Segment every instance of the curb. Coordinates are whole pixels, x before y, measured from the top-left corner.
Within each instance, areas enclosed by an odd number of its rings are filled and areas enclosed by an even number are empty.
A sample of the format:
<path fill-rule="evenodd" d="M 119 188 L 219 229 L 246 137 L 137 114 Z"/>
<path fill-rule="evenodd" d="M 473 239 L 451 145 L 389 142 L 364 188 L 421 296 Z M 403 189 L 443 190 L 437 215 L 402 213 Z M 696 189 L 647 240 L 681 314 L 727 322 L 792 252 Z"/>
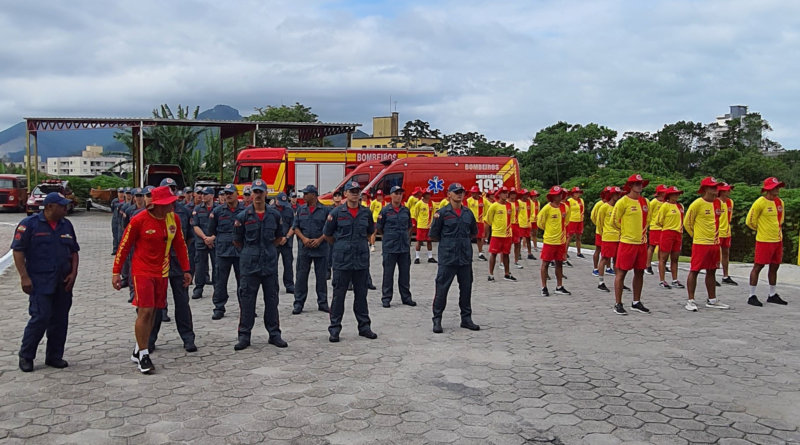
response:
<path fill-rule="evenodd" d="M 5 271 L 13 262 L 13 250 L 9 250 L 1 259 L 0 257 L 0 275 L 2 275 Z"/>

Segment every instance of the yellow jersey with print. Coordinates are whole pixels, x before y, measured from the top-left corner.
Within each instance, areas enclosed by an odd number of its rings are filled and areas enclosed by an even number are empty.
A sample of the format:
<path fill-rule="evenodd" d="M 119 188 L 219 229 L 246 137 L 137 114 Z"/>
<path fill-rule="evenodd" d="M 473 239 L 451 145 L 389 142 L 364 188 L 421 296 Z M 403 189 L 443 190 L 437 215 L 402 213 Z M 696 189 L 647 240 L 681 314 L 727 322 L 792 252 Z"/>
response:
<path fill-rule="evenodd" d="M 475 218 L 478 223 L 482 223 L 484 218 L 485 210 L 488 206 L 485 201 L 484 198 L 480 197 L 477 200 L 471 197 L 467 199 L 467 206 L 473 214 Z"/>
<path fill-rule="evenodd" d="M 414 218 L 413 213 L 414 208 L 416 204 L 421 200 L 413 195 L 408 198 L 406 205 L 409 210 L 412 214 L 412 218 Z"/>
<path fill-rule="evenodd" d="M 584 202 L 583 198 L 573 199 L 575 198 L 570 198 L 566 201 L 568 201 L 570 208 L 569 222 L 583 222 L 585 218 Z"/>
<path fill-rule="evenodd" d="M 716 198 L 711 203 L 702 198 L 697 198 L 689 207 L 686 213 L 684 221 L 684 226 L 688 234 L 693 237 L 693 243 L 700 245 L 716 245 L 720 244 L 719 237 L 719 231 L 721 212 L 721 202 Z"/>
<path fill-rule="evenodd" d="M 494 202 L 489 208 L 486 215 L 486 223 L 491 226 L 492 233 L 492 237 L 504 238 L 512 236 L 511 224 L 512 208 L 510 203 L 502 204 L 498 202 Z"/>
<path fill-rule="evenodd" d="M 384 202 L 380 200 L 376 199 L 377 200 L 372 200 L 369 207 L 372 212 L 373 217 L 373 221 L 377 221 L 381 211 L 384 206 Z"/>
<path fill-rule="evenodd" d="M 594 206 L 590 214 L 590 219 L 596 227 L 595 233 L 598 235 L 602 235 L 602 224 L 598 222 L 597 215 L 598 211 L 605 202 L 601 200 L 597 202 Z"/>
<path fill-rule="evenodd" d="M 757 232 L 756 237 L 756 241 L 763 242 L 782 242 L 782 225 L 784 221 L 784 208 L 782 200 L 779 198 L 769 200 L 763 196 L 756 200 L 753 204 L 747 215 L 746 223 L 748 227 Z"/>
<path fill-rule="evenodd" d="M 426 203 L 420 199 L 416 204 L 412 213 L 412 218 L 417 222 L 417 228 L 422 229 L 429 229 L 431 225 L 434 213 L 434 209 L 432 200 Z"/>
<path fill-rule="evenodd" d="M 540 208 L 540 204 L 538 200 L 534 199 L 533 198 L 530 202 L 530 210 L 531 208 L 530 215 L 531 228 L 535 225 L 539 225 L 537 223 L 538 215 Z"/>
<path fill-rule="evenodd" d="M 531 227 L 530 218 L 529 202 L 523 201 L 517 201 L 518 222 L 519 226 L 526 229 Z"/>
<path fill-rule="evenodd" d="M 567 232 L 566 228 L 569 216 L 568 206 L 562 202 L 557 208 L 549 203 L 542 207 L 538 214 L 537 221 L 538 227 L 544 230 L 544 234 L 542 240 L 543 244 L 554 245 L 559 245 L 567 243 Z"/>
<path fill-rule="evenodd" d="M 647 243 L 646 230 L 650 222 L 651 216 L 647 200 L 641 197 L 637 199 L 632 199 L 627 196 L 624 196 L 615 204 L 612 215 L 613 225 L 620 231 L 620 242 L 626 244 L 638 245 Z"/>
<path fill-rule="evenodd" d="M 727 198 L 723 200 L 720 198 L 722 213 L 720 219 L 720 232 L 719 234 L 720 238 L 728 238 L 732 236 L 731 228 L 731 224 L 733 207 L 733 201 Z"/>
<path fill-rule="evenodd" d="M 448 205 L 449 205 L 449 200 L 446 198 L 445 198 L 439 202 L 436 206 L 436 209 L 437 211 Z"/>
<path fill-rule="evenodd" d="M 508 201 L 509 206 L 510 204 L 511 212 L 511 224 L 514 225 L 518 225 L 518 203 L 515 201 Z"/>
<path fill-rule="evenodd" d="M 598 225 L 602 227 L 602 242 L 620 242 L 620 233 L 613 223 L 612 216 L 614 207 L 608 203 L 604 203 L 598 210 L 597 219 L 599 223 Z"/>
<path fill-rule="evenodd" d="M 662 229 L 664 231 L 674 231 L 682 233 L 683 231 L 684 207 L 679 203 L 673 204 L 665 201 L 660 207 L 655 219 L 658 220 L 658 224 Z"/>
<path fill-rule="evenodd" d="M 662 230 L 662 228 L 655 216 L 658 215 L 659 210 L 663 202 L 658 200 L 656 197 L 649 202 L 649 212 L 654 216 L 651 220 L 649 229 L 652 231 L 657 231 Z"/>

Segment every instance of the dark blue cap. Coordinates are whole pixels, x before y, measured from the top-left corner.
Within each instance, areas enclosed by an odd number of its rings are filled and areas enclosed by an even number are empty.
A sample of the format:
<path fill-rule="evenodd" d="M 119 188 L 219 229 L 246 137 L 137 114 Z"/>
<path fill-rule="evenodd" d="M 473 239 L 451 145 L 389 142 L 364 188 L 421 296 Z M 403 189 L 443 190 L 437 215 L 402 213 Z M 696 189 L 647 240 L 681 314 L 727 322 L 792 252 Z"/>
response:
<path fill-rule="evenodd" d="M 183 190 L 184 193 L 191 193 L 193 191 L 192 188 L 187 186 Z"/>
<path fill-rule="evenodd" d="M 233 184 L 228 184 L 224 187 L 223 191 L 227 193 L 228 192 L 235 194 L 239 193 L 237 187 Z"/>
<path fill-rule="evenodd" d="M 313 185 L 309 185 L 304 189 L 300 191 L 300 192 L 304 194 L 307 193 L 319 194 L 318 191 L 317 187 Z"/>
<path fill-rule="evenodd" d="M 207 187 L 201 192 L 204 194 L 210 195 L 214 195 L 215 193 L 213 187 Z"/>
<path fill-rule="evenodd" d="M 135 195 L 143 195 L 144 193 L 142 188 L 136 188 L 132 190 L 132 194 Z"/>
<path fill-rule="evenodd" d="M 117 190 L 117 192 L 124 192 L 125 190 L 125 188 L 123 187 L 119 187 Z"/>
<path fill-rule="evenodd" d="M 448 192 L 464 191 L 465 190 L 463 186 L 459 183 L 452 183 L 448 188 Z"/>
<path fill-rule="evenodd" d="M 151 194 L 152 192 L 155 188 L 154 186 L 146 186 L 143 191 L 144 191 L 144 194 Z"/>
<path fill-rule="evenodd" d="M 177 187 L 177 183 L 171 178 L 165 178 L 160 182 L 160 186 L 172 186 Z"/>
<path fill-rule="evenodd" d="M 223 195 L 225 191 L 226 190 L 222 189 L 218 191 L 217 194 L 219 196 Z"/>
<path fill-rule="evenodd" d="M 126 187 L 125 189 L 125 193 L 127 194 L 131 194 L 132 192 L 132 188 L 130 187 Z"/>
<path fill-rule="evenodd" d="M 288 206 L 289 204 L 287 195 L 283 192 L 280 192 L 276 197 L 276 204 L 282 206 Z"/>
<path fill-rule="evenodd" d="M 265 182 L 261 179 L 260 178 L 255 180 L 254 180 L 251 186 L 251 190 L 254 191 L 258 190 L 263 192 L 266 193 L 267 191 L 267 186 Z"/>
<path fill-rule="evenodd" d="M 247 185 L 243 187 L 243 195 L 247 196 L 251 194 L 252 193 L 251 189 L 252 190 L 250 185 Z"/>
<path fill-rule="evenodd" d="M 355 181 L 351 181 L 351 182 L 346 183 L 344 187 L 344 191 L 355 190 L 361 190 L 361 187 L 359 183 Z"/>
<path fill-rule="evenodd" d="M 52 192 L 47 194 L 44 200 L 43 205 L 45 206 L 49 204 L 57 204 L 65 206 L 70 204 L 72 201 L 64 197 L 61 193 L 56 192 Z"/>
<path fill-rule="evenodd" d="M 405 190 L 400 186 L 392 186 L 390 190 L 390 194 L 392 194 L 398 192 L 405 192 Z"/>

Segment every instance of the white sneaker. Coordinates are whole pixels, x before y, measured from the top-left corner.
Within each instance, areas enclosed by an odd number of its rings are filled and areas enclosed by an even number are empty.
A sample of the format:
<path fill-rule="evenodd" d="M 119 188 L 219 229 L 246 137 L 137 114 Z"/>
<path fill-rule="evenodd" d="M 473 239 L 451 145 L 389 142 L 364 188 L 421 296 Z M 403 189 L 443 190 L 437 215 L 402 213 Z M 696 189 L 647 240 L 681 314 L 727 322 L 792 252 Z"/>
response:
<path fill-rule="evenodd" d="M 518 263 L 514 263 L 514 267 L 517 269 L 523 269 L 523 266 Z"/>
<path fill-rule="evenodd" d="M 697 312 L 698 310 L 697 306 L 694 300 L 688 300 L 685 306 L 686 311 Z"/>
<path fill-rule="evenodd" d="M 713 300 L 707 300 L 706 306 L 707 308 L 724 309 L 729 309 L 730 307 L 729 305 L 722 303 L 717 299 Z"/>
<path fill-rule="evenodd" d="M 375 252 L 375 247 L 376 246 L 372 245 L 370 250 L 372 251 L 370 252 Z"/>

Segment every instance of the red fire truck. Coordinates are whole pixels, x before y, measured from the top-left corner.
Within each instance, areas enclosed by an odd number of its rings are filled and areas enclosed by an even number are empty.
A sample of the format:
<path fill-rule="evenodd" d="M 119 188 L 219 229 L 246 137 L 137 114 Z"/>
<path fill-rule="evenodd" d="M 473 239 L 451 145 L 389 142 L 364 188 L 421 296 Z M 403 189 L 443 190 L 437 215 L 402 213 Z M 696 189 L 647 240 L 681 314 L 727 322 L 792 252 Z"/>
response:
<path fill-rule="evenodd" d="M 257 178 L 262 178 L 267 184 L 269 197 L 274 197 L 280 192 L 288 192 L 301 189 L 313 183 L 323 193 L 334 190 L 353 169 L 361 164 L 371 161 L 388 161 L 419 156 L 430 157 L 436 155 L 433 147 L 406 148 L 343 148 L 331 147 L 261 148 L 249 147 L 238 154 L 234 182 L 240 190 Z"/>

